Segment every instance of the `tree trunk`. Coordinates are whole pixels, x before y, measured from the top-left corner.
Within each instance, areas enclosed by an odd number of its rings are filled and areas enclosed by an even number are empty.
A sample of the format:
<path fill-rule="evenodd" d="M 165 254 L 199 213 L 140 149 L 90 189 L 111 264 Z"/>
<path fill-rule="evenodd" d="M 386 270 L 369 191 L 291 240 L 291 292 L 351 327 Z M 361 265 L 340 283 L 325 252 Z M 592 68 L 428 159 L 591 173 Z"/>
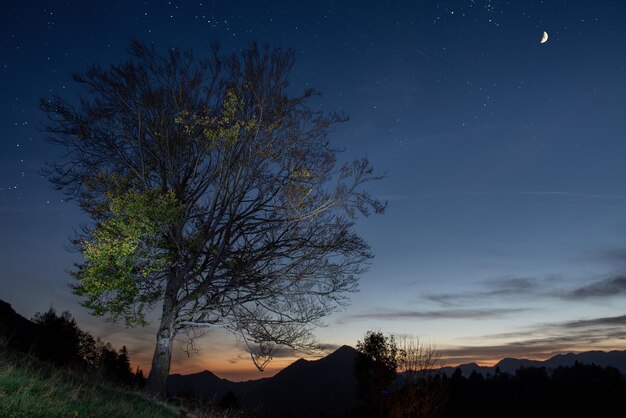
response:
<path fill-rule="evenodd" d="M 145 387 L 145 391 L 151 395 L 161 398 L 165 398 L 167 394 L 167 380 L 170 369 L 172 351 L 174 338 L 176 334 L 175 325 L 176 313 L 172 310 L 171 305 L 167 300 L 164 300 L 163 313 L 160 326 L 156 336 L 156 345 L 152 361 L 151 369 Z"/>

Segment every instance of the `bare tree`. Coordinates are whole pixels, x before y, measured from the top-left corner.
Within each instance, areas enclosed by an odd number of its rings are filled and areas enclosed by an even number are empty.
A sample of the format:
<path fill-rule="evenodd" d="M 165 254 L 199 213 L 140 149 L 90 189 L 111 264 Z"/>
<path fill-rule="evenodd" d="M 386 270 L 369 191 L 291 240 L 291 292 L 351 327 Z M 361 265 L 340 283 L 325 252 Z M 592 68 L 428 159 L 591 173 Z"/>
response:
<path fill-rule="evenodd" d="M 422 343 L 418 337 L 407 335 L 401 335 L 396 337 L 398 352 L 398 366 L 397 371 L 404 376 L 404 380 L 412 382 L 418 381 L 422 377 L 435 375 L 441 367 L 440 354 L 433 345 Z"/>
<path fill-rule="evenodd" d="M 418 337 L 404 335 L 397 337 L 398 354 L 397 359 L 398 366 L 397 370 L 400 377 L 399 382 L 400 387 L 396 391 L 392 400 L 389 413 L 390 417 L 434 418 L 443 414 L 444 406 L 446 400 L 447 388 L 445 383 L 441 378 L 439 371 L 441 367 L 440 355 L 434 346 L 420 342 Z"/>
<path fill-rule="evenodd" d="M 259 369 L 270 359 L 276 346 L 304 348 L 310 345 L 312 327 L 346 301 L 346 292 L 353 291 L 372 254 L 367 243 L 354 232 L 356 216 L 383 212 L 385 205 L 361 189 L 362 184 L 378 178 L 366 158 L 338 166 L 336 149 L 330 146 L 327 136 L 334 124 L 347 120 L 342 114 L 314 112 L 306 103 L 318 93 L 312 90 L 291 96 L 288 75 L 294 63 L 294 51 L 251 46 L 240 52 L 225 57 L 214 44 L 208 59 L 196 59 L 192 53 L 171 49 L 162 55 L 138 42 L 131 43 L 131 59 L 123 65 L 104 68 L 93 66 L 73 77 L 88 93 L 76 105 L 59 97 L 41 100 L 41 108 L 50 116 L 46 128 L 51 142 L 65 148 L 66 158 L 48 165 L 51 182 L 77 200 L 93 221 L 75 240 L 85 260 L 76 266 L 74 291 L 95 314 L 124 320 L 127 326 L 144 325 L 144 311 L 160 304 L 162 311 L 147 389 L 154 394 L 164 394 L 174 338 L 179 332 L 208 327 L 222 327 L 239 336 L 249 348 L 252 359 Z"/>

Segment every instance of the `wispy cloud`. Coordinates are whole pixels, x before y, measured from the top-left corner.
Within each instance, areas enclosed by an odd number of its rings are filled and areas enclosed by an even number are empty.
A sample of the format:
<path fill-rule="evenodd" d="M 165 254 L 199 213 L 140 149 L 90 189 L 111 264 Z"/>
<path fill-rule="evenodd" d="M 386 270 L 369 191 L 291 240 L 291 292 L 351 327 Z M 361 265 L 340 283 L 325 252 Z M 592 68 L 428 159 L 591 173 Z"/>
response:
<path fill-rule="evenodd" d="M 424 299 L 441 304 L 443 306 L 454 306 L 469 301 L 475 302 L 478 299 L 485 299 L 513 295 L 518 296 L 524 294 L 529 294 L 533 293 L 540 287 L 539 280 L 534 278 L 502 277 L 504 278 L 492 279 L 484 282 L 486 289 L 477 291 L 460 293 L 440 293 L 430 294 L 423 296 Z"/>
<path fill-rule="evenodd" d="M 593 298 L 601 298 L 612 297 L 626 294 L 626 277 L 618 276 L 594 282 L 588 285 L 582 286 L 573 290 L 560 295 L 562 298 L 572 300 L 579 300 Z"/>
<path fill-rule="evenodd" d="M 441 350 L 442 359 L 445 363 L 450 364 L 469 361 L 477 361 L 496 360 L 508 357 L 546 358 L 558 353 L 569 351 L 582 351 L 592 349 L 616 349 L 615 340 L 626 340 L 626 315 L 585 319 L 555 323 L 538 324 L 528 329 L 504 333 L 487 335 L 481 337 L 487 340 L 516 338 L 516 341 L 480 346 L 469 345 L 445 348 Z"/>
<path fill-rule="evenodd" d="M 398 310 L 394 311 L 386 310 L 381 310 L 349 315 L 345 316 L 339 320 L 339 323 L 346 323 L 365 320 L 386 320 L 393 321 L 397 320 L 416 319 L 448 320 L 455 319 L 489 319 L 496 318 L 528 310 L 526 309 L 509 309 L 498 308 L 494 309 L 467 309 L 418 311 L 416 310 Z"/>
<path fill-rule="evenodd" d="M 618 326 L 622 326 L 626 325 L 626 315 L 619 315 L 621 316 L 604 317 L 589 319 L 580 320 L 565 322 L 561 326 L 565 328 L 586 328 L 595 327 Z"/>
<path fill-rule="evenodd" d="M 573 302 L 587 300 L 617 297 L 626 295 L 626 276 L 618 275 L 595 280 L 577 287 L 564 288 L 560 286 L 554 286 L 555 278 L 551 276 L 544 279 L 534 278 L 528 278 L 506 277 L 482 282 L 482 289 L 471 291 L 455 293 L 436 293 L 423 295 L 421 298 L 447 307 L 462 306 L 469 303 L 475 305 L 477 301 L 502 300 L 502 298 L 524 298 L 528 300 L 532 298 L 550 298 Z"/>
<path fill-rule="evenodd" d="M 272 357 L 276 359 L 281 358 L 312 357 L 322 357 L 331 353 L 338 349 L 341 345 L 326 343 L 318 343 L 313 346 L 310 351 L 295 350 L 285 346 L 276 347 L 272 352 Z M 243 360 L 250 361 L 250 356 L 245 345 L 241 343 L 238 345 L 239 351 L 235 356 L 228 359 L 229 362 L 233 364 Z M 257 350 L 258 347 L 252 346 L 253 350 Z"/>

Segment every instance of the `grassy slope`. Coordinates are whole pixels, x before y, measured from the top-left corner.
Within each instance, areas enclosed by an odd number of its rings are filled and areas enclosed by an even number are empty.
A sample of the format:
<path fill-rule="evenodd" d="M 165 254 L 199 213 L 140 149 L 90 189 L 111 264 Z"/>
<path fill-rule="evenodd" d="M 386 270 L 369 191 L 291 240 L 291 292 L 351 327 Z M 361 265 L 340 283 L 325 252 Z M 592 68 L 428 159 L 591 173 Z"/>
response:
<path fill-rule="evenodd" d="M 5 417 L 149 417 L 172 417 L 189 416 L 183 409 L 155 401 L 138 393 L 116 389 L 98 384 L 85 377 L 55 368 L 46 363 L 17 352 L 0 347 L 0 416 Z"/>

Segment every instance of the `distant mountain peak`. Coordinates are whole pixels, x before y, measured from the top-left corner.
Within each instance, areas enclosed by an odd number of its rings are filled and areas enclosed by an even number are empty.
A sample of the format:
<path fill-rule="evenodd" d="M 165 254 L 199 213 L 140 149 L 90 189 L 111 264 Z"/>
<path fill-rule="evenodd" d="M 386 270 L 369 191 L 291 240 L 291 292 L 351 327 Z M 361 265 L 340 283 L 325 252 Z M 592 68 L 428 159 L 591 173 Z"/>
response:
<path fill-rule="evenodd" d="M 340 352 L 354 352 L 358 351 L 353 347 L 348 345 L 342 345 L 332 353 L 332 354 Z"/>
<path fill-rule="evenodd" d="M 473 371 L 484 373 L 495 373 L 496 366 L 503 373 L 515 374 L 518 369 L 522 367 L 544 367 L 548 369 L 555 369 L 562 366 L 567 367 L 571 366 L 578 362 L 582 364 L 594 364 L 603 367 L 611 366 L 619 370 L 622 374 L 626 375 L 626 351 L 614 350 L 608 352 L 595 350 L 586 352 L 557 354 L 545 360 L 539 360 L 521 359 L 509 357 L 504 358 L 491 367 L 489 366 L 480 366 L 475 363 L 462 364 L 454 367 L 445 367 L 440 370 L 449 375 L 453 373 L 455 369 L 459 368 L 464 375 L 468 375 Z"/>
<path fill-rule="evenodd" d="M 357 351 L 356 349 L 350 346 L 346 345 L 343 345 L 337 349 L 320 360 L 325 359 L 337 357 L 353 356 L 356 355 Z"/>
<path fill-rule="evenodd" d="M 298 410 L 298 417 L 318 417 L 322 413 L 334 416 L 357 406 L 356 389 L 356 381 L 352 371 L 357 351 L 352 347 L 345 345 L 337 349 L 323 358 L 312 360 L 300 358 L 273 376 L 268 378 L 243 382 L 232 382 L 218 378 L 209 371 L 205 371 L 191 375 L 170 375 L 168 382 L 168 388 L 171 395 L 192 391 L 206 399 L 218 399 L 231 390 L 244 405 L 253 406 L 264 405 L 273 407 L 279 416 L 288 415 Z"/>
<path fill-rule="evenodd" d="M 213 376 L 218 377 L 218 376 L 214 374 L 214 373 L 210 371 L 205 369 L 205 370 L 202 371 L 198 374 L 205 375 L 209 375 Z"/>
<path fill-rule="evenodd" d="M 219 399 L 231 390 L 244 405 L 255 406 L 263 404 L 274 407 L 278 415 L 285 415 L 298 411 L 298 416 L 317 417 L 323 412 L 332 415 L 336 415 L 357 405 L 356 382 L 353 372 L 354 361 L 359 351 L 345 344 L 323 358 L 313 360 L 299 359 L 272 377 L 244 382 L 232 382 L 218 377 L 208 370 L 188 376 L 172 375 L 168 382 L 170 393 L 175 394 L 191 390 L 208 399 Z M 440 370 L 450 376 L 458 367 L 464 376 L 470 376 L 473 372 L 493 375 L 497 365 L 502 373 L 514 374 L 519 367 L 544 367 L 552 370 L 562 366 L 572 365 L 577 361 L 584 364 L 596 364 L 603 367 L 613 366 L 626 375 L 626 351 L 591 351 L 583 353 L 557 355 L 544 361 L 510 358 L 504 358 L 494 366 L 481 366 L 475 362 L 454 367 L 445 367 Z M 327 402 L 319 402 L 321 398 Z"/>

